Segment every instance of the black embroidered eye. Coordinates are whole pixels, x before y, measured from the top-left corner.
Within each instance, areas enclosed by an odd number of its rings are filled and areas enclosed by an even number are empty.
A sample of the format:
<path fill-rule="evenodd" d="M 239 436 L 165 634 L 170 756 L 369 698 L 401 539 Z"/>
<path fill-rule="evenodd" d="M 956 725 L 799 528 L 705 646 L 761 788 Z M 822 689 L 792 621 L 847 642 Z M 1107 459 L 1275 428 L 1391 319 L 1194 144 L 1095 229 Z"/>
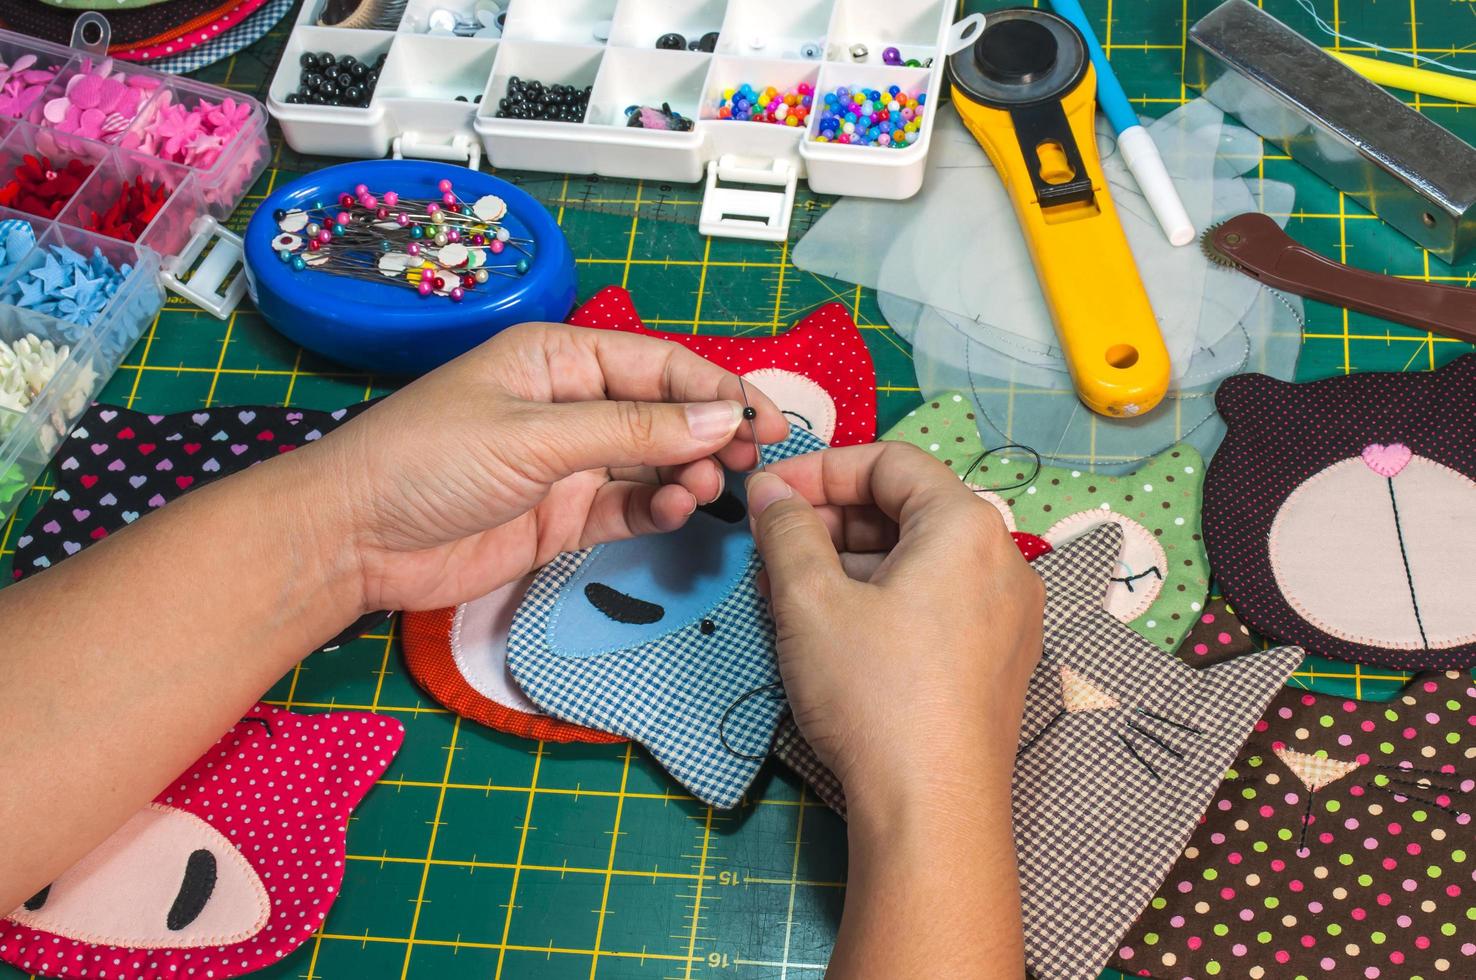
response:
<path fill-rule="evenodd" d="M 202 913 L 212 894 L 217 880 L 217 863 L 213 853 L 204 849 L 197 849 L 190 854 L 178 894 L 167 915 L 166 926 L 171 931 L 179 931 L 187 927 Z"/>
<path fill-rule="evenodd" d="M 25 910 L 34 912 L 40 910 L 45 904 L 49 896 L 50 884 L 42 889 L 31 898 L 25 902 L 23 906 Z"/>
<path fill-rule="evenodd" d="M 702 619 L 699 625 L 700 632 L 704 635 L 712 635 L 716 630 L 716 624 L 710 619 Z"/>
<path fill-rule="evenodd" d="M 658 622 L 666 615 L 663 607 L 626 594 L 598 582 L 591 582 L 584 587 L 584 593 L 589 602 L 599 611 L 616 622 L 635 625 L 644 625 Z"/>
<path fill-rule="evenodd" d="M 789 410 L 781 410 L 781 414 L 789 417 L 797 421 L 807 430 L 813 432 L 815 427 L 808 418 L 795 411 Z"/>
<path fill-rule="evenodd" d="M 719 497 L 710 503 L 698 506 L 698 510 L 710 516 L 730 524 L 736 524 L 742 522 L 746 515 L 746 509 L 743 503 L 732 493 L 725 490 Z"/>
<path fill-rule="evenodd" d="M 1110 581 L 1116 583 L 1120 583 L 1126 586 L 1129 593 L 1135 592 L 1134 583 L 1147 577 L 1152 576 L 1161 581 L 1163 580 L 1163 575 L 1160 569 L 1155 566 L 1143 572 L 1133 575 L 1122 577 L 1112 577 Z"/>

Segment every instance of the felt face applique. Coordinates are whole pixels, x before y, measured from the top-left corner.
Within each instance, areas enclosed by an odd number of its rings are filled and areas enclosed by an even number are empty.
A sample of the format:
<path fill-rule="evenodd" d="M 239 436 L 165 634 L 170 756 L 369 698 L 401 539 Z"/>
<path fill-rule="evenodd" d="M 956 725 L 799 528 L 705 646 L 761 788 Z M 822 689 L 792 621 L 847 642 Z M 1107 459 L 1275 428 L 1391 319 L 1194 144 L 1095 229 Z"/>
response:
<path fill-rule="evenodd" d="M 779 336 L 730 338 L 654 332 L 643 327 L 625 290 L 609 286 L 570 316 L 572 324 L 642 333 L 678 343 L 738 374 L 773 399 L 796 432 L 808 433 L 820 444 L 845 445 L 869 442 L 875 438 L 875 376 L 865 344 L 843 307 L 829 304 Z M 547 716 L 525 696 L 507 672 L 507 630 L 532 577 L 453 609 L 407 614 L 402 619 L 406 662 L 415 679 L 444 705 L 462 715 L 499 730 L 549 741 L 620 742 L 622 736 Z M 684 600 L 674 599 L 662 615 L 604 591 L 608 584 L 595 580 L 584 604 L 574 606 L 560 630 L 603 630 L 636 646 L 662 634 Z M 694 576 L 717 575 L 705 584 L 715 588 L 735 578 L 742 533 L 746 535 L 746 517 L 739 497 L 731 493 L 693 517 L 692 527 L 678 538 L 700 551 L 722 541 L 729 550 L 713 553 L 720 565 L 688 569 Z M 659 539 L 618 552 L 634 576 L 642 560 L 654 562 L 644 583 L 632 583 L 628 594 L 659 592 L 675 573 L 670 542 Z M 692 590 L 688 596 L 711 600 L 711 591 Z M 730 489 L 742 483 L 736 476 L 727 482 Z M 777 459 L 767 447 L 765 459 Z"/>
<path fill-rule="evenodd" d="M 1476 399 L 1476 357 L 1467 355 L 1431 373 L 1362 374 L 1297 385 L 1253 374 L 1227 379 L 1216 398 L 1229 431 L 1208 473 L 1205 494 L 1205 544 L 1226 594 L 1252 629 L 1279 640 L 1298 643 L 1319 654 L 1374 665 L 1415 670 L 1469 667 L 1476 663 L 1476 561 L 1476 428 L 1466 424 Z"/>
<path fill-rule="evenodd" d="M 1132 920 L 1162 883 L 1251 727 L 1303 657 L 1297 648 L 1271 649 L 1196 670 L 1162 651 L 1105 611 L 1100 600 L 1121 552 L 1122 532 L 1117 524 L 1107 522 L 1032 563 L 1045 582 L 1044 654 L 1028 688 L 1013 784 L 1013 820 L 1023 899 L 1027 967 L 1038 980 L 1094 980 Z M 794 730 L 776 745 L 776 754 L 805 778 L 828 804 L 844 807 L 841 787 Z"/>
<path fill-rule="evenodd" d="M 1467 671 L 1419 674 L 1388 703 L 1356 701 L 1289 688 L 1278 695 L 1239 754 L 1185 851 L 1141 917 L 1120 944 L 1113 964 L 1126 973 L 1170 980 L 1211 975 L 1226 978 L 1321 977 L 1396 978 L 1476 975 L 1476 825 L 1476 685 Z"/>
<path fill-rule="evenodd" d="M 730 504 L 695 514 L 684 528 L 671 534 L 623 541 L 562 555 L 538 572 L 509 629 L 507 664 L 518 687 L 538 706 L 555 717 L 640 741 L 663 767 L 698 799 L 721 809 L 737 805 L 768 755 L 775 730 L 786 710 L 774 650 L 773 624 L 754 583 L 760 564 L 747 525 L 741 474 L 728 474 Z M 784 443 L 764 448 L 768 462 L 824 448 L 818 439 L 796 426 Z"/>
<path fill-rule="evenodd" d="M 1111 519 L 1122 529 L 1124 546 L 1104 599 L 1108 610 L 1166 651 L 1175 649 L 1201 609 L 1208 590 L 1209 568 L 1200 539 L 1199 498 L 1204 467 L 1198 452 L 1186 445 L 1172 447 L 1130 475 L 1108 476 L 1044 465 L 1025 448 L 1011 447 L 985 452 L 976 427 L 972 404 L 959 393 L 942 393 L 910 413 L 881 438 L 910 442 L 940 459 L 1001 509 L 1011 530 L 1037 534 L 1054 549 Z"/>
<path fill-rule="evenodd" d="M 0 962 L 47 976 L 115 980 L 159 980 L 183 977 L 230 978 L 270 965 L 301 945 L 323 921 L 341 886 L 348 815 L 392 761 L 404 737 L 399 722 L 363 712 L 305 716 L 259 704 L 183 775 L 103 843 L 0 922 Z"/>

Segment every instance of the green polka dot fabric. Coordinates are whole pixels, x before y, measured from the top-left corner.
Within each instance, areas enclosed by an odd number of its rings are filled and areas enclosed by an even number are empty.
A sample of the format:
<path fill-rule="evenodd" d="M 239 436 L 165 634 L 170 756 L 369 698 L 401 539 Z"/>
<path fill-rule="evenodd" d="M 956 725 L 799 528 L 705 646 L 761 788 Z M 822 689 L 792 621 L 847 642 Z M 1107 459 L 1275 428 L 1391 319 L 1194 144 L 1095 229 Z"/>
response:
<path fill-rule="evenodd" d="M 1200 531 L 1200 508 L 1204 463 L 1197 451 L 1186 445 L 1173 446 L 1130 475 L 1110 476 L 1040 464 L 1035 454 L 1023 446 L 986 450 L 979 437 L 972 405 L 961 393 L 942 393 L 922 403 L 881 438 L 913 443 L 941 460 L 1000 508 L 1012 530 L 1037 535 L 1056 549 L 1112 518 L 1123 530 L 1124 548 L 1105 597 L 1106 609 L 1163 650 L 1173 652 L 1202 613 L 1208 590 L 1209 571 Z"/>
<path fill-rule="evenodd" d="M 1131 975 L 1159 978 L 1362 978 L 1366 980 L 1476 976 L 1476 837 L 1471 812 L 1476 803 L 1476 685 L 1467 671 L 1418 674 L 1392 702 L 1361 702 L 1288 688 L 1276 698 L 1240 753 L 1188 846 L 1149 906 L 1120 944 L 1113 965 Z"/>

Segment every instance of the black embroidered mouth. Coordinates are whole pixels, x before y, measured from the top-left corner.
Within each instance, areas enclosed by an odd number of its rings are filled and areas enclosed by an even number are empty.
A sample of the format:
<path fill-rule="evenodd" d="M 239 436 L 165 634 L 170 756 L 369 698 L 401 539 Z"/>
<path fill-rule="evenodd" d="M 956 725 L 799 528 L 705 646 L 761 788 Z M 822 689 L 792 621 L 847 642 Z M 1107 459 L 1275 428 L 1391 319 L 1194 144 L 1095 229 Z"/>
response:
<path fill-rule="evenodd" d="M 697 510 L 710 516 L 729 524 L 737 524 L 743 521 L 746 516 L 746 507 L 731 491 L 724 491 L 719 497 L 710 503 L 698 506 Z"/>
<path fill-rule="evenodd" d="M 646 625 L 658 622 L 664 617 L 665 612 L 662 606 L 639 599 L 598 582 L 591 582 L 584 587 L 585 598 L 600 612 L 616 622 L 633 625 Z"/>
<path fill-rule="evenodd" d="M 23 904 L 23 908 L 28 911 L 38 911 L 44 906 L 48 898 L 51 885 L 47 885 Z"/>
<path fill-rule="evenodd" d="M 1116 583 L 1124 584 L 1130 593 L 1135 592 L 1134 583 L 1143 579 L 1151 575 L 1162 581 L 1164 576 L 1161 570 L 1155 566 L 1139 574 L 1122 577 L 1112 577 L 1110 581 Z"/>
<path fill-rule="evenodd" d="M 171 932 L 183 930 L 198 918 L 211 898 L 217 879 L 217 863 L 213 853 L 204 849 L 197 849 L 189 855 L 179 891 L 167 915 L 166 926 Z"/>

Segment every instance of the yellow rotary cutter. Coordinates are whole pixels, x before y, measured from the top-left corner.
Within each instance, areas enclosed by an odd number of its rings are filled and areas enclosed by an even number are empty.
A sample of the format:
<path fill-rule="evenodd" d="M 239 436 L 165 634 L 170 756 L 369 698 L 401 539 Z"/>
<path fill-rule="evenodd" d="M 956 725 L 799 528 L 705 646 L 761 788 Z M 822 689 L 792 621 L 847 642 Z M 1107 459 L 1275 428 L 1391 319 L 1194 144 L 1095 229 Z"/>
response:
<path fill-rule="evenodd" d="M 1037 9 L 1013 8 L 989 13 L 975 40 L 948 56 L 954 103 L 966 126 L 982 145 L 1004 181 L 1026 238 L 1077 392 L 1084 405 L 1103 416 L 1128 417 L 1147 413 L 1164 398 L 1170 377 L 1169 356 L 1107 188 L 1095 143 L 1095 75 L 1081 34 L 1064 19 Z"/>

